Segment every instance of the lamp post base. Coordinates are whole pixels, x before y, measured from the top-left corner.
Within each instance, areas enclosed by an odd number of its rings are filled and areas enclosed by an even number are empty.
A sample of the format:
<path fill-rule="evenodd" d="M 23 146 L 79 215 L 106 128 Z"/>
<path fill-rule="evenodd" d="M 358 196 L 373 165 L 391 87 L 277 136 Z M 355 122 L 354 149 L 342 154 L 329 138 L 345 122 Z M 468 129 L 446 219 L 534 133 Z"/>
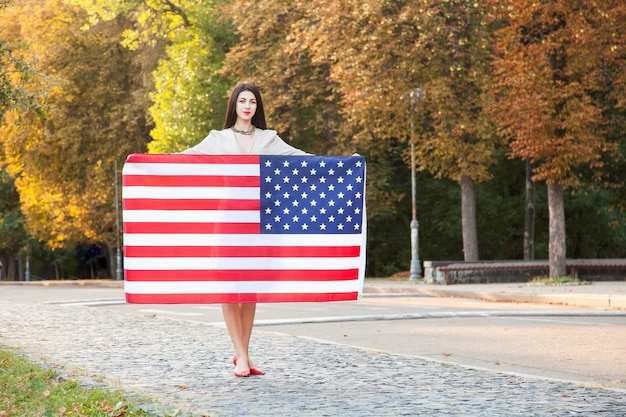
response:
<path fill-rule="evenodd" d="M 416 281 L 421 279 L 421 269 L 419 261 L 413 262 L 412 260 L 411 264 L 409 281 Z"/>
<path fill-rule="evenodd" d="M 415 281 L 421 279 L 421 274 L 422 274 L 419 257 L 418 243 L 419 239 L 419 225 L 417 220 L 412 220 L 410 225 L 411 229 L 411 255 L 410 272 L 410 276 L 409 281 Z"/>

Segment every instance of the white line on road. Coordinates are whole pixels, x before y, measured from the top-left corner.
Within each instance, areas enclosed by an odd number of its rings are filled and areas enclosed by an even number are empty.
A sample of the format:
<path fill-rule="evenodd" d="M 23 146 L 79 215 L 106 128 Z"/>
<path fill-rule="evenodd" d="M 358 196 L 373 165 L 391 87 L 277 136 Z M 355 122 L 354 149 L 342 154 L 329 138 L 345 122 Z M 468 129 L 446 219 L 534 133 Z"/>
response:
<path fill-rule="evenodd" d="M 594 326 L 612 326 L 615 324 L 610 323 L 588 322 L 581 321 L 561 320 L 537 318 L 513 317 L 510 319 L 521 321 L 545 322 L 565 324 L 583 325 Z"/>
<path fill-rule="evenodd" d="M 205 314 L 199 313 L 177 312 L 177 311 L 158 309 L 141 309 L 136 311 L 143 313 L 156 314 L 166 314 L 170 315 L 187 316 L 202 316 Z"/>
<path fill-rule="evenodd" d="M 43 302 L 42 304 L 50 305 L 71 306 L 84 306 L 93 307 L 115 305 L 119 305 L 126 304 L 125 300 L 116 299 L 112 300 L 87 300 L 65 301 L 61 301 Z"/>
<path fill-rule="evenodd" d="M 517 311 L 473 311 L 471 312 L 445 312 L 381 315 L 345 316 L 323 317 L 313 317 L 286 319 L 255 320 L 255 326 L 266 326 L 313 323 L 343 322 L 366 321 L 397 320 L 431 319 L 444 318 L 457 318 L 496 317 L 527 317 L 531 316 L 540 317 L 550 316 L 587 317 L 626 317 L 626 312 L 617 311 L 585 312 L 549 312 L 533 311 L 529 312 Z"/>

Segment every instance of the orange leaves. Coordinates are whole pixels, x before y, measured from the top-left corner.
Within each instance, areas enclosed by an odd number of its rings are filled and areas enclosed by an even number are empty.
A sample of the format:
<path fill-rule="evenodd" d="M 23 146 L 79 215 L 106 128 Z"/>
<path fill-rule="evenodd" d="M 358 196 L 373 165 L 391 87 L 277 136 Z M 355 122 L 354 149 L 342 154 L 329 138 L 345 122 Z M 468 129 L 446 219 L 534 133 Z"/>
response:
<path fill-rule="evenodd" d="M 505 27 L 513 30 L 502 30 L 498 32 L 497 50 L 499 58 L 494 61 L 495 87 L 490 94 L 495 98 L 492 110 L 498 123 L 511 138 L 511 156 L 532 159 L 536 164 L 535 179 L 561 183 L 566 186 L 575 186 L 578 182 L 576 171 L 581 166 L 598 167 L 602 154 L 614 150 L 615 146 L 606 143 L 605 135 L 609 122 L 604 116 L 608 102 L 605 98 L 613 94 L 607 83 L 611 78 L 619 78 L 622 71 L 611 71 L 616 68 L 604 58 L 603 51 L 610 50 L 612 43 L 606 35 L 615 32 L 615 20 L 606 18 L 619 12 L 617 6 L 592 7 L 583 5 L 575 9 L 568 2 L 558 1 L 542 4 L 525 1 L 509 1 L 507 6 L 515 11 L 503 19 Z"/>

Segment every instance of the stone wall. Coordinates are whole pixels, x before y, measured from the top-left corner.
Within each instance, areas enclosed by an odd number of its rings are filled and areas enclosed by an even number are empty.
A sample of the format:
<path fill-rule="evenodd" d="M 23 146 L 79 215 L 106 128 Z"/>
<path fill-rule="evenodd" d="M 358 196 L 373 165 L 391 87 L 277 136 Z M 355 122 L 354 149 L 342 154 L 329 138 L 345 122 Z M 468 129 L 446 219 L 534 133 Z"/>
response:
<path fill-rule="evenodd" d="M 509 269 L 499 269 L 449 272 L 450 284 L 501 283 L 526 282 L 530 282 L 533 278 L 541 276 L 548 276 L 549 272 L 548 268 L 542 269 L 524 269 L 523 265 L 523 261 L 493 261 L 489 262 L 480 262 L 484 264 L 505 264 L 515 262 L 515 268 Z M 610 268 L 604 269 L 585 269 L 581 268 L 577 270 L 577 278 L 587 281 L 626 281 L 626 268 L 622 269 L 614 269 Z M 463 261 L 424 261 L 423 266 L 425 284 L 445 284 L 445 273 L 438 268 L 453 264 L 463 264 Z"/>

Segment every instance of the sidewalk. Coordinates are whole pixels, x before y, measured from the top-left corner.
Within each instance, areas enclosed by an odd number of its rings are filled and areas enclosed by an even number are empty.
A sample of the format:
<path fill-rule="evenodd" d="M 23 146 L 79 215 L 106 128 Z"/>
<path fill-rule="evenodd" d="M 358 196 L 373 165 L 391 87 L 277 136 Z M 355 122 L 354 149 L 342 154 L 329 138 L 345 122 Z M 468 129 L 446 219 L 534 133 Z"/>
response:
<path fill-rule="evenodd" d="M 406 295 L 416 295 L 436 297 L 444 297 L 467 298 L 503 302 L 517 302 L 547 304 L 555 304 L 604 309 L 626 310 L 626 281 L 596 282 L 585 285 L 533 285 L 529 283 L 460 284 L 450 285 L 424 284 L 419 281 L 402 281 L 382 279 L 365 279 L 363 297 L 391 295 L 397 296 Z M 100 286 L 118 288 L 123 288 L 123 281 L 107 280 L 78 280 L 74 281 L 43 281 L 21 282 L 0 282 L 0 285 L 40 285 L 49 286 L 64 285 L 87 286 Z"/>
<path fill-rule="evenodd" d="M 364 296 L 379 294 L 417 294 L 426 296 L 468 298 L 504 302 L 518 302 L 566 305 L 593 308 L 626 310 L 626 281 L 596 282 L 586 285 L 533 285 L 529 283 L 436 285 L 405 281 L 365 280 Z"/>

